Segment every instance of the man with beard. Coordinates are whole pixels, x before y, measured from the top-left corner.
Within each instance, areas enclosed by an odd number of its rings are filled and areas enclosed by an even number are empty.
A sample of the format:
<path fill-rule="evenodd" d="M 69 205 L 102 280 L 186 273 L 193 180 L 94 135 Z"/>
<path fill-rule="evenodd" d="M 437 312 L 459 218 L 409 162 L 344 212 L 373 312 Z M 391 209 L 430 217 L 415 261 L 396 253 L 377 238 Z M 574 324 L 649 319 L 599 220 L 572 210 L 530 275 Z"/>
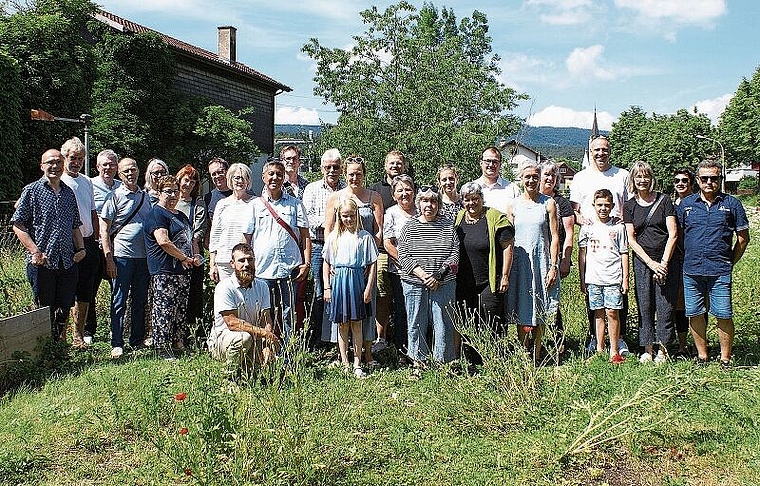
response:
<path fill-rule="evenodd" d="M 270 316 L 270 298 L 268 286 L 264 281 L 255 279 L 254 258 L 253 250 L 248 244 L 240 243 L 233 247 L 231 264 L 235 274 L 219 282 L 215 288 L 214 299 L 214 323 L 206 343 L 213 358 L 225 361 L 227 375 L 234 375 L 242 367 L 245 373 L 255 373 L 272 360 L 277 351 L 278 339 L 273 332 Z"/>

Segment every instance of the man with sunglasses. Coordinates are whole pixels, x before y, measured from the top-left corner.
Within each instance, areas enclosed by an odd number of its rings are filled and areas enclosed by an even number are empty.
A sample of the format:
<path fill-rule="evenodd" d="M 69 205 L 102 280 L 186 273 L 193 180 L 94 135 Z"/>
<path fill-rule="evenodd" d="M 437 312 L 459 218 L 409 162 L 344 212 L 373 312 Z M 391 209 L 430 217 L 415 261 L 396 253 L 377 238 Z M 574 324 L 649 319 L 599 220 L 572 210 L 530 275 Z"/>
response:
<path fill-rule="evenodd" d="M 507 180 L 501 176 L 502 155 L 498 148 L 492 146 L 485 149 L 480 159 L 481 177 L 472 182 L 478 183 L 481 187 L 484 205 L 488 207 L 496 209 L 505 213 L 507 203 L 521 194 L 518 185 Z"/>
<path fill-rule="evenodd" d="M 722 366 L 730 366 L 734 334 L 734 325 L 732 317 L 731 274 L 734 266 L 741 258 L 750 239 L 748 218 L 740 201 L 733 196 L 720 192 L 722 166 L 716 161 L 707 159 L 699 163 L 697 179 L 700 191 L 685 198 L 677 207 L 679 230 L 683 238 L 684 246 L 683 273 L 685 308 L 698 354 L 697 363 L 706 363 L 709 359 L 706 333 L 705 298 L 709 300 L 709 313 L 716 317 L 721 354 L 720 361 Z M 737 238 L 733 242 L 734 232 Z"/>
<path fill-rule="evenodd" d="M 345 187 L 345 182 L 340 180 L 342 158 L 338 149 L 333 148 L 326 151 L 321 158 L 321 170 L 323 178 L 307 185 L 303 192 L 303 203 L 309 223 L 309 232 L 312 240 L 311 263 L 311 269 L 314 285 L 314 303 L 310 317 L 309 344 L 313 349 L 320 341 L 321 330 L 323 321 L 327 317 L 324 313 L 324 291 L 322 277 L 323 258 L 322 253 L 325 237 L 324 231 L 325 213 L 328 198 L 335 192 Z"/>

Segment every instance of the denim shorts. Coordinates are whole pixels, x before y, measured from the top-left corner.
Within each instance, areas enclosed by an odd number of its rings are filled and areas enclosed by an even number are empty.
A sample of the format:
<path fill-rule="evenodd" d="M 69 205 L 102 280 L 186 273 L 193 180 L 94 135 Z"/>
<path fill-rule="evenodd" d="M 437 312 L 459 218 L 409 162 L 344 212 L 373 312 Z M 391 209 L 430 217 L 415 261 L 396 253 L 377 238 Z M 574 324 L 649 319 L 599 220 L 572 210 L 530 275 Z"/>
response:
<path fill-rule="evenodd" d="M 587 284 L 589 308 L 592 310 L 609 309 L 622 309 L 623 305 L 623 299 L 620 284 L 607 285 Z"/>
<path fill-rule="evenodd" d="M 705 296 L 709 297 L 709 313 L 715 317 L 721 319 L 728 319 L 732 318 L 732 280 L 731 275 L 717 276 L 705 276 L 691 275 L 683 274 L 685 310 L 686 317 L 694 317 L 703 314 L 707 311 L 705 303 Z"/>

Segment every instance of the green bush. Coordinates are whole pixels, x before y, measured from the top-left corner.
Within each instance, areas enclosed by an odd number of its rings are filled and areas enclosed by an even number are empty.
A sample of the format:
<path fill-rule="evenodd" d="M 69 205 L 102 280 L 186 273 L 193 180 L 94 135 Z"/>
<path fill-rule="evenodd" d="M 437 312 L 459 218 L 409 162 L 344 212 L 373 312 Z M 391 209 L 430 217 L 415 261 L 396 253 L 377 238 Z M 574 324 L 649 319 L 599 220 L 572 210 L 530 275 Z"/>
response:
<path fill-rule="evenodd" d="M 3 88 L 0 92 L 0 110 L 5 116 L 0 117 L 0 131 L 3 137 L 3 148 L 0 152 L 0 165 L 3 169 L 3 176 L 0 180 L 0 200 L 15 199 L 20 192 L 22 182 L 21 171 L 19 165 L 21 158 L 21 119 L 22 111 L 21 88 L 21 77 L 18 62 L 7 54 L 0 52 L 0 84 Z"/>

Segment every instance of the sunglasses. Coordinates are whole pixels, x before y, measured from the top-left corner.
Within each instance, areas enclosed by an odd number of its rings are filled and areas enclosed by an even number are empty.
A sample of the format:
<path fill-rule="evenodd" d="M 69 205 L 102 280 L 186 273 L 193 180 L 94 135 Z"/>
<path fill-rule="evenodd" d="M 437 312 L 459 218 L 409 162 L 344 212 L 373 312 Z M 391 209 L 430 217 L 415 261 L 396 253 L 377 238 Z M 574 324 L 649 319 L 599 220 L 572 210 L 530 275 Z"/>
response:
<path fill-rule="evenodd" d="M 346 158 L 346 162 L 354 164 L 352 163 L 360 164 L 364 162 L 364 158 L 359 156 L 355 156 L 357 157 L 350 157 Z"/>
<path fill-rule="evenodd" d="M 721 177 L 722 176 L 699 176 L 699 178 L 702 183 L 706 183 L 711 182 L 716 183 L 720 181 Z"/>
<path fill-rule="evenodd" d="M 438 193 L 438 187 L 434 185 L 426 185 L 420 187 L 418 193 L 424 193 L 429 192 Z"/>
<path fill-rule="evenodd" d="M 690 179 L 685 177 L 674 178 L 674 184 L 680 184 L 678 183 L 687 184 L 690 182 Z"/>

